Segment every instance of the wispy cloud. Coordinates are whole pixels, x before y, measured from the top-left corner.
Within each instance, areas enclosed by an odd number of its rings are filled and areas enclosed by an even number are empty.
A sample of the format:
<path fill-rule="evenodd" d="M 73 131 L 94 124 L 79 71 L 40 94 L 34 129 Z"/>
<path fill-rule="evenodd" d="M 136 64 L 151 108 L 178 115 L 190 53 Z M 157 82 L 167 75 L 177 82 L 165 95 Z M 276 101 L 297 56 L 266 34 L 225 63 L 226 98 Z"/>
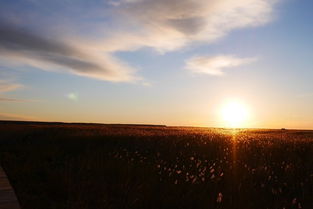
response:
<path fill-rule="evenodd" d="M 23 99 L 10 98 L 6 97 L 0 97 L 0 102 L 37 102 L 37 100 L 33 100 Z"/>
<path fill-rule="evenodd" d="M 29 116 L 21 115 L 17 114 L 5 113 L 1 113 L 0 111 L 0 120 L 21 120 L 25 121 L 29 120 L 27 121 L 34 120 L 38 120 L 37 118 Z"/>
<path fill-rule="evenodd" d="M 8 80 L 0 80 L 0 102 L 35 102 L 36 100 L 21 99 L 13 98 L 5 96 L 4 95 L 9 92 L 15 91 L 24 87 L 24 86 L 18 83 Z"/>
<path fill-rule="evenodd" d="M 186 61 L 185 69 L 189 70 L 194 73 L 203 74 L 207 74 L 215 76 L 223 75 L 224 74 L 224 70 L 227 69 L 244 65 L 251 63 L 257 60 L 256 58 L 239 58 L 234 56 L 226 55 L 222 55 L 218 56 L 197 56 L 190 59 Z"/>
<path fill-rule="evenodd" d="M 46 70 L 64 70 L 78 75 L 90 77 L 98 79 L 114 81 L 130 81 L 136 79 L 132 74 L 135 70 L 120 61 L 108 55 L 102 55 L 95 51 L 91 51 L 90 49 L 83 48 L 82 49 L 78 42 L 75 46 L 70 44 L 65 41 L 45 38 L 40 35 L 12 25 L 4 24 L 0 24 L 0 55 L 7 58 L 15 62 L 17 61 L 23 64 L 27 64 Z"/>
<path fill-rule="evenodd" d="M 106 1 L 106 5 L 97 1 L 99 6 L 84 9 L 84 15 L 74 13 L 72 18 L 65 12 L 64 5 L 68 7 L 83 6 L 80 1 L 74 4 L 63 4 L 56 0 L 54 4 L 63 6 L 60 9 L 54 8 L 55 15 L 42 14 L 42 11 L 51 11 L 47 8 L 34 11 L 13 12 L 9 13 L 4 11 L 0 16 L 0 55 L 2 60 L 10 61 L 15 64 L 28 65 L 44 70 L 65 72 L 97 79 L 118 82 L 134 82 L 142 79 L 136 73 L 136 69 L 123 62 L 115 56 L 115 52 L 136 50 L 145 47 L 150 47 L 162 52 L 172 51 L 196 43 L 210 43 L 216 41 L 235 29 L 258 26 L 268 23 L 272 18 L 272 12 L 276 0 L 153 0 L 126 0 Z M 34 8 L 51 5 L 50 0 L 43 3 L 36 1 L 28 1 L 27 4 L 36 4 Z M 97 29 L 87 31 L 83 29 L 92 27 Z M 37 24 L 28 24 L 35 21 Z M 58 32 L 56 28 L 62 28 Z M 99 15 L 102 10 L 103 16 Z"/>
<path fill-rule="evenodd" d="M 269 22 L 272 18 L 272 12 L 275 1 L 271 0 L 213 0 L 211 1 L 205 0 L 123 0 L 121 1 L 115 1 L 115 12 L 120 16 L 120 22 L 128 26 L 114 34 L 114 35 L 104 40 L 104 49 L 114 51 L 136 49 L 142 47 L 151 47 L 163 51 L 174 50 L 195 42 L 213 42 L 226 35 L 231 31 L 235 29 L 249 27 L 259 26 Z M 120 35 L 121 31 L 123 31 L 123 35 Z"/>
<path fill-rule="evenodd" d="M 8 92 L 13 91 L 15 90 L 24 87 L 20 84 L 14 83 L 4 80 L 0 80 L 0 93 Z"/>

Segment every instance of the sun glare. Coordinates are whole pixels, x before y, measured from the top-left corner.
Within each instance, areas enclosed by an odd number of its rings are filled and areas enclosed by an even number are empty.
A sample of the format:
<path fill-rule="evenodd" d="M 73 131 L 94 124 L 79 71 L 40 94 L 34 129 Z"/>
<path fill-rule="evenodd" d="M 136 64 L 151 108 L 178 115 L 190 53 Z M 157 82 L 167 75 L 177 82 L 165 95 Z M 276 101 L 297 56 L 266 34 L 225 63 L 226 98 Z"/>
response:
<path fill-rule="evenodd" d="M 247 122 L 249 116 L 249 112 L 247 106 L 240 102 L 236 101 L 232 101 L 227 103 L 222 107 L 221 111 L 221 115 L 224 123 L 227 127 L 236 128 L 240 128 L 246 125 L 245 122 Z"/>

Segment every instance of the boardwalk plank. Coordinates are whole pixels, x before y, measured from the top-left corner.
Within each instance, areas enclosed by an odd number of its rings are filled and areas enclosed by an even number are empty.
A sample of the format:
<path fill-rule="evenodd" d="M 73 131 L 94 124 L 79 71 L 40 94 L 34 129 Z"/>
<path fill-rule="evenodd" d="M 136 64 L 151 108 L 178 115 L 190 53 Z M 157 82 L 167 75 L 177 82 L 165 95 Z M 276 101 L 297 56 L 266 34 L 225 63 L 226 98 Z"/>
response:
<path fill-rule="evenodd" d="M 10 184 L 6 175 L 2 168 L 0 166 L 0 209 L 20 209 L 19 204 L 14 191 Z"/>

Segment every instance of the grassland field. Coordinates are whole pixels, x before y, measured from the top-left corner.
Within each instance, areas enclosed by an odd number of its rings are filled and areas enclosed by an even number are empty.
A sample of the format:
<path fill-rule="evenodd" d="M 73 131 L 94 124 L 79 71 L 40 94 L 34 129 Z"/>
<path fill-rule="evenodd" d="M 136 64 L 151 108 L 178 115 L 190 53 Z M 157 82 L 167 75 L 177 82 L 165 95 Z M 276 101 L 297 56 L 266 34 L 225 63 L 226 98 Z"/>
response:
<path fill-rule="evenodd" d="M 7 174 L 23 209 L 201 209 L 289 209 L 313 208 L 313 131 L 291 130 L 231 129 L 130 125 L 77 124 L 55 123 L 17 122 L 4 121 L 0 123 L 0 164 Z"/>

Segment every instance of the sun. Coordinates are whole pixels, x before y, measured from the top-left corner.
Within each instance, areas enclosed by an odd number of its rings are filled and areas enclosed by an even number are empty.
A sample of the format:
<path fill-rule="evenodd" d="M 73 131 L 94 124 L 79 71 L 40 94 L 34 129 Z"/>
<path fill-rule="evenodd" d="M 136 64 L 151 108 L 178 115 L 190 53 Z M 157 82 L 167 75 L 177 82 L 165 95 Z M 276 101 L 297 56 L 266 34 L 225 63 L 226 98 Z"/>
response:
<path fill-rule="evenodd" d="M 224 125 L 228 127 L 235 128 L 240 128 L 246 125 L 245 123 L 246 123 L 249 117 L 249 112 L 248 107 L 244 104 L 238 101 L 228 101 L 221 109 L 221 116 L 223 120 Z"/>

